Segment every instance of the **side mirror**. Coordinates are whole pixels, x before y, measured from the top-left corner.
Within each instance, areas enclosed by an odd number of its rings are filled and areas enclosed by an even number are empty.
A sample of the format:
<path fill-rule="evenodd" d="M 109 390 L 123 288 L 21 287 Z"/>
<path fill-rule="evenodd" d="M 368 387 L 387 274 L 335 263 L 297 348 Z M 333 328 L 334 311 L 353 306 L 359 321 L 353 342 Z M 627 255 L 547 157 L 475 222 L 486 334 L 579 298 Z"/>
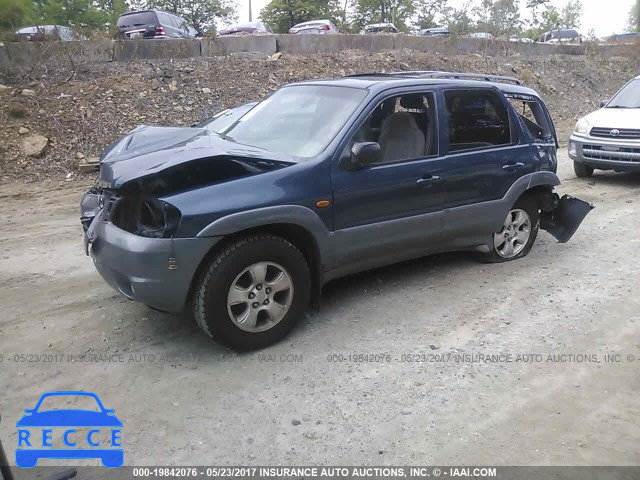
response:
<path fill-rule="evenodd" d="M 380 145 L 376 142 L 357 142 L 352 146 L 348 164 L 350 170 L 357 170 L 362 168 L 366 165 L 376 162 L 380 157 Z"/>
<path fill-rule="evenodd" d="M 600 104 L 600 108 L 602 108 L 606 106 L 606 104 L 610 101 L 607 99 L 603 100 L 601 100 Z"/>

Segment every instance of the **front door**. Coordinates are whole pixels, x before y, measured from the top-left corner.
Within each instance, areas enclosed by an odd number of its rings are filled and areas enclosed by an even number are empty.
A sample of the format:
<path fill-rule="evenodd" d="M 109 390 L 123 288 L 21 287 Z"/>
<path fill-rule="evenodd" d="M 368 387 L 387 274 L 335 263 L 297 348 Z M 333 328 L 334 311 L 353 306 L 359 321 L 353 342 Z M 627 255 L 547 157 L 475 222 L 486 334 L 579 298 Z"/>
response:
<path fill-rule="evenodd" d="M 354 136 L 346 146 L 342 156 L 348 156 L 353 143 L 360 141 L 374 141 L 380 143 L 381 153 L 378 161 L 354 172 L 343 168 L 336 162 L 332 167 L 331 177 L 333 190 L 334 234 L 337 267 L 342 268 L 351 266 L 353 270 L 379 265 L 427 252 L 438 244 L 442 228 L 442 208 L 444 200 L 443 160 L 438 156 L 438 141 L 435 96 L 431 91 L 401 95 L 396 94 L 386 98 L 367 116 Z"/>

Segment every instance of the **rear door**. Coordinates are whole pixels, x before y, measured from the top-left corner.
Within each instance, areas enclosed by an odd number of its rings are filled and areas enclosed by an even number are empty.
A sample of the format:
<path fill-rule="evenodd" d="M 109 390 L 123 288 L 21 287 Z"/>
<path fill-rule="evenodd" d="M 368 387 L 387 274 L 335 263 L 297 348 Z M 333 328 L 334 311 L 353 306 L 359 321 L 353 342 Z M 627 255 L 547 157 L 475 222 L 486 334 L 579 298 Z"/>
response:
<path fill-rule="evenodd" d="M 519 177 L 539 169 L 539 159 L 531 150 L 528 142 L 521 142 L 517 120 L 503 95 L 491 88 L 470 88 L 466 89 L 445 89 L 442 93 L 444 107 L 441 112 L 445 128 L 441 135 L 441 142 L 444 146 L 446 163 L 443 175 L 446 179 L 445 210 L 445 235 L 452 238 L 462 246 L 476 243 L 475 234 L 484 234 L 489 223 L 487 216 L 482 214 L 489 202 L 503 198 L 507 191 Z"/>

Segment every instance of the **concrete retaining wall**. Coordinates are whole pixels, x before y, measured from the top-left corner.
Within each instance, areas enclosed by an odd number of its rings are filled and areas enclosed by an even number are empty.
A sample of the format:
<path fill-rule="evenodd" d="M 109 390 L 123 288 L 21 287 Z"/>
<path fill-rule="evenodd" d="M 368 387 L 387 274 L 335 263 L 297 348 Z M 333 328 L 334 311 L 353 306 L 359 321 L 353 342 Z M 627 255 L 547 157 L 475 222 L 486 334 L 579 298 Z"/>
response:
<path fill-rule="evenodd" d="M 117 41 L 107 40 L 55 43 L 9 43 L 0 47 L 0 67 L 7 69 L 30 66 L 39 63 L 50 65 L 68 65 L 71 59 L 77 63 L 119 61 L 131 61 L 141 59 L 159 59 L 209 57 L 245 52 L 254 52 L 269 55 L 279 52 L 291 54 L 336 54 L 346 50 L 359 50 L 370 53 L 388 50 L 400 51 L 405 50 L 438 52 L 442 54 L 471 54 L 478 53 L 489 56 L 506 55 L 517 53 L 526 56 L 539 57 L 559 54 L 570 55 L 599 55 L 603 58 L 626 57 L 633 61 L 640 62 L 640 45 L 558 45 L 525 43 L 465 38 L 432 38 L 398 35 L 267 35 L 263 36 L 245 36 L 187 40 L 145 40 Z"/>

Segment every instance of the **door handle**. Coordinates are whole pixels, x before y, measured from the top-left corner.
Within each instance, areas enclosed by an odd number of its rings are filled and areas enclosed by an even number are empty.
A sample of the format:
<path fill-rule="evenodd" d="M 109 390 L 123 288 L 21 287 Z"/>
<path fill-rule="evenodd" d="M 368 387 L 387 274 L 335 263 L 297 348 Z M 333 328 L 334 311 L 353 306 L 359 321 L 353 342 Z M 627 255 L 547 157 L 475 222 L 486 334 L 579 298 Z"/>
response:
<path fill-rule="evenodd" d="M 439 182 L 442 178 L 439 176 L 434 176 L 428 175 L 418 179 L 416 183 L 419 185 L 430 185 L 430 184 Z"/>
<path fill-rule="evenodd" d="M 503 165 L 502 169 L 503 168 L 505 170 L 513 170 L 518 169 L 525 166 L 524 163 L 518 162 L 516 163 L 510 163 Z"/>

